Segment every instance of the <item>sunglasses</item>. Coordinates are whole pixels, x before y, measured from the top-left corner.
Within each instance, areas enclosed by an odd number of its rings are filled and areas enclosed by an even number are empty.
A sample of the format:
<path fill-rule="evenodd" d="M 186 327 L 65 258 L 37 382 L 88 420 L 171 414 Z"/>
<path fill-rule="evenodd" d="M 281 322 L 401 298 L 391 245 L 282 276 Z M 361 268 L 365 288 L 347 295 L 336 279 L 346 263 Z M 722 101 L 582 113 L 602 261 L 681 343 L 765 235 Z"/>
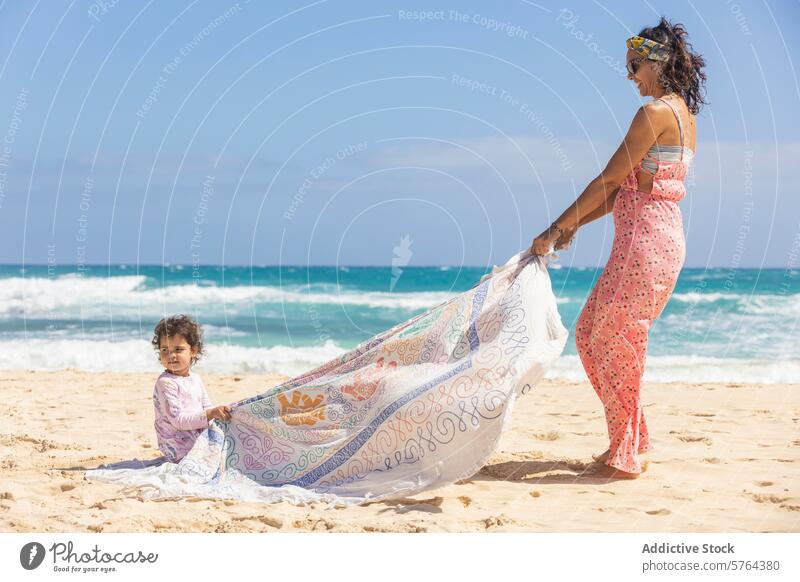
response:
<path fill-rule="evenodd" d="M 626 67 L 629 73 L 633 75 L 637 72 L 640 64 L 646 57 L 639 57 L 630 60 L 626 63 Z"/>

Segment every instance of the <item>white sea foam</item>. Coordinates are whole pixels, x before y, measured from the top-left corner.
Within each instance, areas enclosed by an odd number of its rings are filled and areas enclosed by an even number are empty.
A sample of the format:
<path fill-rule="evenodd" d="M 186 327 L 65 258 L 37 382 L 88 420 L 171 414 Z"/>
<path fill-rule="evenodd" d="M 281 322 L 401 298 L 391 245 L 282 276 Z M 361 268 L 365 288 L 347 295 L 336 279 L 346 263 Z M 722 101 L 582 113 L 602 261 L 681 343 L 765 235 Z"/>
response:
<path fill-rule="evenodd" d="M 0 317 L 13 318 L 24 316 L 30 318 L 95 318 L 143 316 L 158 317 L 167 312 L 200 308 L 221 310 L 225 306 L 235 311 L 249 312 L 253 304 L 320 304 L 347 305 L 386 309 L 420 310 L 432 307 L 455 296 L 457 292 L 427 292 L 337 291 L 337 286 L 321 287 L 317 293 L 299 286 L 277 287 L 241 285 L 231 286 L 171 285 L 161 288 L 145 289 L 145 276 L 87 277 L 68 275 L 55 278 L 10 278 L 2 280 L 0 287 Z"/>
<path fill-rule="evenodd" d="M 708 304 L 723 301 L 735 302 L 732 307 L 739 313 L 775 316 L 780 315 L 796 319 L 800 314 L 800 294 L 755 294 L 712 292 L 707 293 L 687 292 L 673 294 L 670 299 L 672 301 L 695 304 Z"/>
<path fill-rule="evenodd" d="M 713 302 L 726 300 L 731 301 L 738 301 L 743 303 L 757 299 L 769 302 L 779 302 L 783 301 L 794 302 L 800 300 L 800 294 L 752 293 L 736 293 L 714 292 L 700 293 L 702 292 L 688 292 L 684 293 L 675 293 L 671 296 L 671 300 L 690 302 Z"/>
<path fill-rule="evenodd" d="M 688 355 L 674 356 L 656 356 L 648 355 L 643 381 L 666 382 L 678 381 L 690 383 L 719 382 L 727 382 L 769 384 L 800 384 L 800 362 L 795 360 L 720 358 Z M 553 367 L 547 372 L 546 377 L 589 382 L 578 355 L 566 355 L 558 359 Z"/>
<path fill-rule="evenodd" d="M 253 305 L 324 304 L 385 309 L 420 310 L 432 307 L 455 296 L 457 291 L 392 292 L 388 291 L 361 291 L 344 288 L 333 283 L 319 283 L 285 286 L 233 285 L 221 287 L 211 283 L 171 285 L 158 288 L 145 288 L 146 277 L 141 275 L 106 277 L 84 277 L 70 273 L 55 278 L 37 277 L 15 277 L 2 279 L 0 286 L 0 318 L 102 319 L 117 318 L 159 317 L 176 311 L 215 310 L 233 315 L 251 313 Z M 800 294 L 740 294 L 720 292 L 685 292 L 672 294 L 671 301 L 679 303 L 708 304 L 723 301 L 735 302 L 730 307 L 744 314 L 796 317 L 800 312 Z M 557 298 L 559 304 L 574 302 L 582 299 L 562 295 Z"/>
<path fill-rule="evenodd" d="M 670 298 L 670 300 L 689 303 L 711 303 L 724 300 L 736 301 L 740 300 L 743 296 L 738 294 L 734 294 L 718 292 L 710 292 L 706 293 L 694 292 L 687 292 L 683 293 L 674 293 Z"/>
<path fill-rule="evenodd" d="M 19 277 L 2 279 L 0 286 L 0 315 L 12 317 L 25 315 L 31 317 L 46 315 L 67 308 L 85 305 L 98 306 L 136 293 L 136 289 L 145 282 L 146 276 L 121 276 L 106 278 L 95 277 L 89 278 L 76 275 L 65 275 L 57 278 Z M 104 314 L 109 313 L 106 307 Z"/>
<path fill-rule="evenodd" d="M 203 329 L 204 335 L 207 339 L 209 336 L 232 337 L 245 337 L 249 334 L 247 332 L 235 329 L 229 326 L 218 326 L 207 323 L 203 323 L 202 327 Z"/>
<path fill-rule="evenodd" d="M 0 341 L 0 369 L 54 370 L 72 368 L 95 372 L 135 372 L 160 371 L 160 365 L 150 343 L 144 340 L 126 340 L 113 342 L 100 340 L 54 340 L 33 339 L 22 341 Z M 278 346 L 266 348 L 237 346 L 229 344 L 206 343 L 206 354 L 196 367 L 199 374 L 204 371 L 214 373 L 278 373 L 290 376 L 297 375 L 340 355 L 346 351 L 330 339 L 323 344 L 305 347 Z"/>
<path fill-rule="evenodd" d="M 160 366 L 148 341 L 136 339 L 111 342 L 102 340 L 33 339 L 0 342 L 0 369 L 54 370 L 72 368 L 96 372 L 159 372 Z M 717 382 L 760 383 L 765 384 L 800 383 L 800 362 L 792 360 L 720 358 L 687 356 L 649 356 L 643 381 L 681 381 L 690 383 Z M 291 346 L 247 347 L 226 344 L 206 343 L 207 354 L 196 367 L 198 373 L 277 373 L 289 376 L 296 376 L 345 353 L 346 349 L 329 340 L 317 346 L 295 347 Z M 589 382 L 577 355 L 566 355 L 559 358 L 545 377 Z"/>
<path fill-rule="evenodd" d="M 750 314 L 776 316 L 783 316 L 796 322 L 800 316 L 800 295 L 796 294 L 792 295 L 757 295 L 749 296 L 747 301 L 743 301 L 743 312 Z"/>

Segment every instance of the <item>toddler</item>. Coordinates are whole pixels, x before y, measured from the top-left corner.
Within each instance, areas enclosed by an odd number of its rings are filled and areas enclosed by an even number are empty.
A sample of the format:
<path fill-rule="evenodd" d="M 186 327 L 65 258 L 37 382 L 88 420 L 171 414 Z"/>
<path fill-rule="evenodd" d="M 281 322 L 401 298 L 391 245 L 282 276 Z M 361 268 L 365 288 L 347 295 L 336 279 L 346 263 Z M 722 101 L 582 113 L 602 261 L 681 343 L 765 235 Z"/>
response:
<path fill-rule="evenodd" d="M 227 421 L 231 418 L 231 409 L 227 406 L 213 407 L 200 376 L 190 371 L 191 366 L 204 354 L 201 328 L 190 316 L 176 315 L 161 320 L 155 327 L 152 344 L 159 354 L 161 363 L 165 369 L 155 382 L 153 400 L 155 412 L 155 429 L 159 448 L 169 462 L 177 463 L 191 450 L 197 437 L 206 429 L 212 419 Z"/>

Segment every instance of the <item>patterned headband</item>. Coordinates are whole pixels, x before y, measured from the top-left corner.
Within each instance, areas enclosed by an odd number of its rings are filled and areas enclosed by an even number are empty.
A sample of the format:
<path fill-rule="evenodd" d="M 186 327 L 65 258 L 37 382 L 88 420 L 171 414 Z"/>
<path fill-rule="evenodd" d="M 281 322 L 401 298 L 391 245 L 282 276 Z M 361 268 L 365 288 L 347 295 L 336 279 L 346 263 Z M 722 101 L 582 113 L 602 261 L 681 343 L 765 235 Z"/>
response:
<path fill-rule="evenodd" d="M 665 45 L 654 41 L 650 39 L 639 36 L 632 36 L 625 41 L 627 47 L 640 55 L 652 60 L 661 61 L 668 61 L 670 54 L 669 48 Z"/>

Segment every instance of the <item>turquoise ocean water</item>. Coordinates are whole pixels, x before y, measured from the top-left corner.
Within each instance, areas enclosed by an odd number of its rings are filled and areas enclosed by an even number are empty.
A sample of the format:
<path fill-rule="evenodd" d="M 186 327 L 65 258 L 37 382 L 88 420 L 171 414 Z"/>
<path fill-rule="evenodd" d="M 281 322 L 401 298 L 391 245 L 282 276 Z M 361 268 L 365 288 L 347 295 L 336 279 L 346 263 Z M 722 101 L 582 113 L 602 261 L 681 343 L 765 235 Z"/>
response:
<path fill-rule="evenodd" d="M 260 267 L 168 266 L 91 266 L 79 273 L 74 266 L 35 266 L 0 265 L 0 368 L 43 370 L 73 368 L 95 371 L 158 371 L 160 367 L 149 345 L 154 324 L 165 314 L 190 313 L 204 325 L 208 353 L 197 372 L 244 373 L 275 372 L 294 376 L 324 362 L 376 334 L 472 287 L 490 269 L 473 267 L 315 267 L 268 266 Z M 651 329 L 645 380 L 800 383 L 800 271 L 779 269 L 706 269 L 684 268 L 667 308 Z M 562 267 L 553 262 L 549 270 L 561 317 L 570 334 L 564 354 L 546 376 L 586 381 L 574 344 L 574 327 L 578 314 L 602 268 Z"/>

